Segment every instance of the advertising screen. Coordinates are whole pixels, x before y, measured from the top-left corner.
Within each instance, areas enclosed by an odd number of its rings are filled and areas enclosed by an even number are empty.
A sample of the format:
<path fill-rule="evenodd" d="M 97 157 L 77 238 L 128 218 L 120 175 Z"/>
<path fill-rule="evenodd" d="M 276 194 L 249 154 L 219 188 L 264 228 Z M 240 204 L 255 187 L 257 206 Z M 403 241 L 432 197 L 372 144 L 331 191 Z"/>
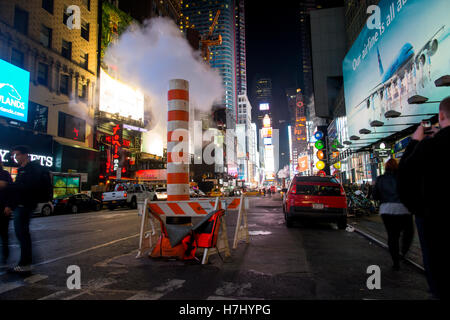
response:
<path fill-rule="evenodd" d="M 269 103 L 260 103 L 259 106 L 259 110 L 262 111 L 266 111 L 270 109 Z"/>
<path fill-rule="evenodd" d="M 438 101 L 449 95 L 448 89 L 435 86 L 434 81 L 439 78 L 450 73 L 450 36 L 450 23 L 448 16 L 450 9 L 450 1 L 432 0 L 381 0 L 378 5 L 379 11 L 375 10 L 344 59 L 343 64 L 344 87 L 349 136 L 356 135 L 361 137 L 360 130 L 364 128 L 372 131 L 367 137 L 379 139 L 390 134 L 385 131 L 399 131 L 405 128 L 405 123 L 417 123 L 430 116 L 416 116 L 438 112 L 438 103 L 428 104 L 408 104 L 408 98 L 415 95 L 425 96 L 431 101 Z M 393 110 L 411 117 L 386 118 L 384 113 Z M 371 127 L 370 123 L 375 120 L 394 126 Z"/>
<path fill-rule="evenodd" d="M 127 118 L 130 117 L 135 120 L 144 119 L 144 95 L 139 90 L 131 88 L 131 87 L 111 77 L 101 68 L 100 79 L 100 101 L 99 110 L 105 112 L 112 114 L 118 113 L 119 115 Z"/>
<path fill-rule="evenodd" d="M 25 122 L 28 120 L 28 103 L 29 89 L 30 73 L 5 61 L 0 59 L 0 116 Z"/>

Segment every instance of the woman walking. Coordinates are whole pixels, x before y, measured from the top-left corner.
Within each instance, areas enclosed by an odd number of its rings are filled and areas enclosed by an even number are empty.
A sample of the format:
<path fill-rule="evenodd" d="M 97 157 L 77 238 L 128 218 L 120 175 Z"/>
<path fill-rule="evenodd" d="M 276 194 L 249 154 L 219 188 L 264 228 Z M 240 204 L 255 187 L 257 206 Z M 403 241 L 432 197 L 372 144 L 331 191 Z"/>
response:
<path fill-rule="evenodd" d="M 413 220 L 412 215 L 405 206 L 401 203 L 397 189 L 397 182 L 398 164 L 395 159 L 389 159 L 385 165 L 385 173 L 377 178 L 373 192 L 373 198 L 380 201 L 380 206 L 379 211 L 385 226 L 388 236 L 388 247 L 393 260 L 393 270 L 399 270 L 400 266 L 400 257 L 406 255 L 412 243 L 414 233 Z M 401 235 L 403 233 L 401 251 L 399 245 Z"/>

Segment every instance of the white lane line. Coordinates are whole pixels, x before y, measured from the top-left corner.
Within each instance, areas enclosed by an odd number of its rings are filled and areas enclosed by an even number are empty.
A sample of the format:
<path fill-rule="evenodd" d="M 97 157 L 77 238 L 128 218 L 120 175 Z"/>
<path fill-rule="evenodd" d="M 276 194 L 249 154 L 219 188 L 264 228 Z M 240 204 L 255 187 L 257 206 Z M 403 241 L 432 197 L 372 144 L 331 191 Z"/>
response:
<path fill-rule="evenodd" d="M 24 283 L 25 282 L 29 284 L 33 284 L 45 279 L 49 278 L 48 277 L 47 275 L 35 274 L 37 275 L 33 275 L 24 279 Z"/>
<path fill-rule="evenodd" d="M 54 293 L 43 297 L 38 299 L 39 300 L 50 300 L 55 299 L 67 293 L 67 291 L 58 291 Z"/>
<path fill-rule="evenodd" d="M 185 281 L 185 280 L 176 279 L 172 279 L 165 284 L 156 288 L 152 291 L 150 292 L 146 292 L 144 291 L 134 295 L 131 297 L 126 300 L 157 300 L 159 299 L 168 293 L 178 289 L 182 287 Z"/>
<path fill-rule="evenodd" d="M 78 255 L 94 250 L 104 247 L 109 246 L 118 242 L 124 241 L 139 236 L 139 234 L 136 234 L 131 236 L 111 241 L 110 242 L 99 245 L 70 254 L 66 255 L 56 258 L 48 260 L 36 264 L 33 266 L 38 266 L 51 263 L 60 260 Z"/>
<path fill-rule="evenodd" d="M 66 255 L 52 259 L 41 262 L 38 263 L 33 265 L 34 267 L 55 262 L 63 259 L 75 256 L 94 250 L 114 244 L 118 242 L 124 241 L 139 236 L 139 233 L 134 235 L 127 237 L 115 240 L 114 240 L 110 242 L 95 246 L 90 248 L 75 252 L 71 254 Z M 7 273 L 5 270 L 4 272 L 0 272 L 0 275 L 3 275 Z"/>
<path fill-rule="evenodd" d="M 103 279 L 96 280 L 87 285 L 87 288 L 75 294 L 68 297 L 61 299 L 64 300 L 72 300 L 76 298 L 85 294 L 88 294 L 95 290 L 97 290 L 109 285 L 112 284 L 116 283 L 116 281 L 112 279 L 107 279 L 103 278 Z"/>
<path fill-rule="evenodd" d="M 24 283 L 20 281 L 21 282 L 17 281 L 18 282 L 12 282 L 8 283 L 0 284 L 0 294 L 2 294 L 20 287 L 24 286 Z"/>

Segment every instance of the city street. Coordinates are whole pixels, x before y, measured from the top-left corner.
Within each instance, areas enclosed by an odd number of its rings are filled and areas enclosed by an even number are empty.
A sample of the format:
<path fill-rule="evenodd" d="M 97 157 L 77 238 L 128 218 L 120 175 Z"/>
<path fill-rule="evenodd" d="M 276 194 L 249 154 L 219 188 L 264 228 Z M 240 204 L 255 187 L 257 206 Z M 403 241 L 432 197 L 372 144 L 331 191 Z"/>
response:
<path fill-rule="evenodd" d="M 203 266 L 195 262 L 156 260 L 145 257 L 136 259 L 140 218 L 135 210 L 116 210 L 33 218 L 31 224 L 35 267 L 32 275 L 24 277 L 7 273 L 5 269 L 0 270 L 0 299 L 125 299 L 138 300 L 183 299 L 215 300 L 220 299 L 358 299 L 429 299 L 425 277 L 419 270 L 408 264 L 402 264 L 400 272 L 391 271 L 391 259 L 387 250 L 371 242 L 357 233 L 338 229 L 334 224 L 296 225 L 288 229 L 285 224 L 281 206 L 281 199 L 278 194 L 271 197 L 251 197 L 248 218 L 251 244 L 239 243 L 238 248 L 232 251 L 232 257 L 223 261 L 216 255 L 210 257 L 209 264 Z M 369 275 L 366 271 L 369 265 L 378 265 L 381 269 L 381 290 L 369 290 L 365 284 Z M 69 290 L 66 285 L 67 269 L 71 264 L 81 267 L 81 289 Z M 19 248 L 10 224 L 12 262 L 17 261 Z M 226 216 L 229 239 L 233 237 L 236 214 L 231 212 Z"/>

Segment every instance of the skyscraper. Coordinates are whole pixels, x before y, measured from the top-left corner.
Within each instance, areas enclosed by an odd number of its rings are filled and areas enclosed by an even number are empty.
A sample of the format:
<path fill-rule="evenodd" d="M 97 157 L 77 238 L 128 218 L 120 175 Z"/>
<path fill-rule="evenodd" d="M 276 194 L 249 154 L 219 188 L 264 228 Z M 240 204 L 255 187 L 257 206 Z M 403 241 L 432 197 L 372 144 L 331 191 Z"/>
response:
<path fill-rule="evenodd" d="M 184 0 L 182 3 L 182 12 L 183 18 L 181 19 L 180 28 L 183 32 L 188 28 L 194 28 L 199 31 L 201 36 L 208 34 L 211 25 L 218 10 L 220 10 L 220 15 L 213 32 L 213 37 L 217 38 L 220 34 L 222 38 L 222 45 L 214 46 L 210 47 L 210 67 L 218 69 L 223 81 L 225 93 L 221 104 L 226 107 L 227 112 L 227 128 L 234 129 L 237 119 L 237 101 L 236 78 L 235 29 L 235 4 L 234 0 L 203 1 L 199 0 Z"/>
<path fill-rule="evenodd" d="M 263 118 L 267 113 L 271 119 L 272 89 L 272 81 L 269 77 L 263 76 L 258 76 L 255 84 L 254 95 L 257 106 L 256 105 L 257 112 L 256 112 L 258 120 L 257 126 L 262 129 L 263 123 Z"/>
<path fill-rule="evenodd" d="M 235 38 L 236 40 L 236 84 L 237 90 L 238 95 L 247 95 L 247 85 L 246 62 L 246 52 L 245 15 L 245 11 L 244 0 L 235 0 L 235 4 L 236 34 Z"/>

